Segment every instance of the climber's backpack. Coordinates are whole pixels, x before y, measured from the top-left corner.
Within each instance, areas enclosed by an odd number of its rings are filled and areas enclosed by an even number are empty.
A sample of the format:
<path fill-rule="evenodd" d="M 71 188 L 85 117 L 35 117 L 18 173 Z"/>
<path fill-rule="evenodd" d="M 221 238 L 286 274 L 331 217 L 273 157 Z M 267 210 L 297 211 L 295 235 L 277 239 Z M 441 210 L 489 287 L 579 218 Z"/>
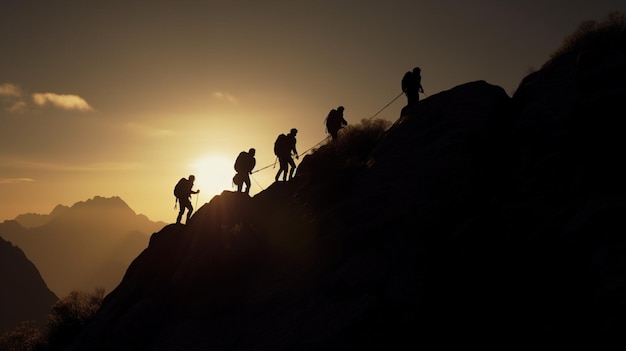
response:
<path fill-rule="evenodd" d="M 274 145 L 274 152 L 276 156 L 283 154 L 289 153 L 289 144 L 288 137 L 284 134 L 280 134 L 277 138 Z"/>
<path fill-rule="evenodd" d="M 184 191 L 184 187 L 187 181 L 185 178 L 181 178 L 177 183 L 175 186 L 173 193 L 176 198 L 180 198 L 185 196 Z"/>
<path fill-rule="evenodd" d="M 248 163 L 247 153 L 243 150 L 238 156 L 235 162 L 234 167 L 235 171 L 240 173 L 244 173 L 248 171 L 247 169 L 249 161 Z"/>

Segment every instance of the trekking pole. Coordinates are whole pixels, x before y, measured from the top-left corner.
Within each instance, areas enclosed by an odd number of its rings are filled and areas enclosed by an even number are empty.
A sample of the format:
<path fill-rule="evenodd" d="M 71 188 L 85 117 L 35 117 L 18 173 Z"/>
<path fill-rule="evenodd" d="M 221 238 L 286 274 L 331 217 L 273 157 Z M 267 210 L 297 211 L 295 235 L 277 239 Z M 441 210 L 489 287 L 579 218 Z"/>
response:
<path fill-rule="evenodd" d="M 198 202 L 199 194 L 196 194 L 196 205 L 195 203 L 196 206 L 195 207 L 197 211 Z"/>

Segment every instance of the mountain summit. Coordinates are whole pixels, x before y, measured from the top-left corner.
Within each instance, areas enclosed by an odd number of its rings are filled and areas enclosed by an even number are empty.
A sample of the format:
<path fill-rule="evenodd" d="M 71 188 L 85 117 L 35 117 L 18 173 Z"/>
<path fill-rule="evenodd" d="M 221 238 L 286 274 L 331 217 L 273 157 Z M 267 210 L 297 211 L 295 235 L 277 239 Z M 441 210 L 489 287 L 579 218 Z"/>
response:
<path fill-rule="evenodd" d="M 618 134 L 623 130 L 626 93 L 626 57 L 622 50 L 596 56 L 564 55 L 525 78 L 512 98 L 499 87 L 481 81 L 471 82 L 427 98 L 387 130 L 363 163 L 328 144 L 304 158 L 293 181 L 276 183 L 252 198 L 226 191 L 200 208 L 187 226 L 169 225 L 151 236 L 149 247 L 133 261 L 119 286 L 107 296 L 99 312 L 68 350 L 172 350 L 245 350 L 390 349 L 414 348 L 431 339 L 439 342 L 500 339 L 536 341 L 548 336 L 565 342 L 575 336 L 621 333 L 626 325 L 626 270 L 624 208 L 626 171 L 617 163 L 626 143 Z"/>

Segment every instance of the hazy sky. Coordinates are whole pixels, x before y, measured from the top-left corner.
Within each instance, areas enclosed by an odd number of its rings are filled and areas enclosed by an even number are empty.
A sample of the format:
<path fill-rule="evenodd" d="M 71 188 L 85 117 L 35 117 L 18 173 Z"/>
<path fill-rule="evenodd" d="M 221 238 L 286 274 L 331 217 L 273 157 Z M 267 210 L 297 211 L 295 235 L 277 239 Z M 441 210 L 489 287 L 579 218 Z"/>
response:
<path fill-rule="evenodd" d="M 422 0 L 314 1 L 107 0 L 103 1 L 65 0 L 1 0 L 0 11 L 0 221 L 28 212 L 47 214 L 58 204 L 69 205 L 97 196 L 121 196 L 136 212 L 146 214 L 151 220 L 175 221 L 173 186 L 180 177 L 196 174 L 200 206 L 224 190 L 232 190 L 233 164 L 238 152 L 254 147 L 257 151 L 257 169 L 274 164 L 273 143 L 277 135 L 298 127 L 298 150 L 303 152 L 327 137 L 322 123 L 329 110 L 343 104 L 350 125 L 369 118 L 400 94 L 401 75 L 415 66 L 421 67 L 424 90 L 429 96 L 478 79 L 503 87 L 511 96 L 522 78 L 534 69 L 538 69 L 583 20 L 603 20 L 610 11 L 626 12 L 624 0 L 555 1 Z M 272 184 L 277 169 L 270 167 L 253 175 L 251 196 Z M 394 122 L 406 101 L 404 95 L 378 115 Z"/>

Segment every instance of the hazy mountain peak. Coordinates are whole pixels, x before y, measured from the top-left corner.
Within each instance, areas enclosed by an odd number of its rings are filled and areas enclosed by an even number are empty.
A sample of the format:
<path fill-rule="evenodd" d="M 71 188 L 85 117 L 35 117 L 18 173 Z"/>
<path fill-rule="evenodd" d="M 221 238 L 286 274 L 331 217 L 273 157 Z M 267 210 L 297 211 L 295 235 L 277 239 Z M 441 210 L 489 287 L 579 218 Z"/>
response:
<path fill-rule="evenodd" d="M 55 217 L 66 212 L 66 211 L 70 209 L 70 207 L 68 206 L 62 205 L 60 204 L 56 206 L 55 207 L 50 214 L 51 217 Z"/>
<path fill-rule="evenodd" d="M 27 213 L 16 216 L 15 220 L 26 228 L 30 228 L 39 227 L 48 223 L 56 218 L 68 216 L 72 217 L 75 215 L 83 216 L 83 211 L 97 212 L 102 211 L 108 211 L 125 212 L 129 215 L 135 215 L 135 213 L 120 197 L 116 196 L 109 197 L 95 196 L 96 197 L 75 203 L 71 207 L 59 204 L 54 208 L 50 214 L 45 214 Z"/>
<path fill-rule="evenodd" d="M 130 210 L 133 214 L 135 213 L 120 197 L 116 196 L 109 197 L 95 196 L 94 198 L 83 201 L 78 202 L 71 206 L 71 209 L 97 208 L 98 209 L 119 209 Z"/>
<path fill-rule="evenodd" d="M 69 210 L 69 206 L 59 205 L 54 208 L 50 214 L 41 214 L 31 213 L 21 214 L 15 217 L 15 221 L 16 221 L 26 228 L 32 228 L 41 226 L 47 223 L 53 219 L 64 214 Z"/>

